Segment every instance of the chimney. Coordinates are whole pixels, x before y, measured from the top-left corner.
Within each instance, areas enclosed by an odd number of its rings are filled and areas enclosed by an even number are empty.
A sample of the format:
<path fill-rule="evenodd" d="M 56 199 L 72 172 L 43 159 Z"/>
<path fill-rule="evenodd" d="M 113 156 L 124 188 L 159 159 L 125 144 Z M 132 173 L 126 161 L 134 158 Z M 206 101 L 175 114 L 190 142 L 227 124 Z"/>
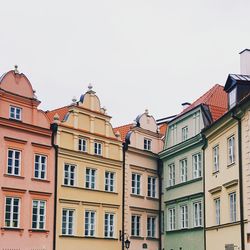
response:
<path fill-rule="evenodd" d="M 239 53 L 240 55 L 240 73 L 243 75 L 250 75 L 250 49 L 245 49 Z"/>
<path fill-rule="evenodd" d="M 190 106 L 191 104 L 189 102 L 185 102 L 181 104 L 183 109 L 184 110 Z"/>

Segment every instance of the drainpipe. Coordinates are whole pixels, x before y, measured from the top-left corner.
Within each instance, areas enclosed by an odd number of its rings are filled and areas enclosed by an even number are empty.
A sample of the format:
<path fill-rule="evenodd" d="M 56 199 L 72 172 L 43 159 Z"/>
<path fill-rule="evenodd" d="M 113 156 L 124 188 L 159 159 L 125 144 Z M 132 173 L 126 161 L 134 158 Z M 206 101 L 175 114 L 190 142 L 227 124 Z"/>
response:
<path fill-rule="evenodd" d="M 157 169 L 159 184 L 159 202 L 158 219 L 159 217 L 158 222 L 159 239 L 159 250 L 163 249 L 162 248 L 162 236 L 161 227 L 162 215 L 161 209 L 162 209 L 161 205 L 162 201 L 162 192 L 161 194 L 162 186 L 162 175 L 163 169 L 162 160 L 158 159 L 157 164 Z"/>
<path fill-rule="evenodd" d="M 245 236 L 244 219 L 244 209 L 243 190 L 243 176 L 242 157 L 242 134 L 241 129 L 242 131 L 242 126 L 241 119 L 236 116 L 235 113 L 232 113 L 232 118 L 236 120 L 238 123 L 238 153 L 239 175 L 239 182 L 240 200 L 240 217 L 241 235 L 241 249 L 244 250 L 245 250 Z"/>
<path fill-rule="evenodd" d="M 52 136 L 51 143 L 55 151 L 55 170 L 54 175 L 55 173 L 54 186 L 54 212 L 53 229 L 54 232 L 53 237 L 53 250 L 56 250 L 56 230 L 57 206 L 57 186 L 58 180 L 57 176 L 58 170 L 58 145 L 55 144 L 55 137 L 57 133 L 58 126 L 56 123 L 52 123 L 54 124 L 51 124 Z"/>

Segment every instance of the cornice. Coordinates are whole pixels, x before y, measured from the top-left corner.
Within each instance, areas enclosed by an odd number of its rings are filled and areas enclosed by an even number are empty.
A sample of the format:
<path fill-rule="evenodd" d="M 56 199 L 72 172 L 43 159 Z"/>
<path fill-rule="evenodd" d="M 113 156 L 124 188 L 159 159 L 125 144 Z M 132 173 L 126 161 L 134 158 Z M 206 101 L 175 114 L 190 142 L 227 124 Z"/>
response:
<path fill-rule="evenodd" d="M 140 149 L 133 147 L 129 146 L 128 149 L 127 153 L 128 152 L 129 153 L 133 153 L 148 157 L 158 159 L 158 157 L 159 159 L 158 154 L 156 154 L 151 151 Z"/>

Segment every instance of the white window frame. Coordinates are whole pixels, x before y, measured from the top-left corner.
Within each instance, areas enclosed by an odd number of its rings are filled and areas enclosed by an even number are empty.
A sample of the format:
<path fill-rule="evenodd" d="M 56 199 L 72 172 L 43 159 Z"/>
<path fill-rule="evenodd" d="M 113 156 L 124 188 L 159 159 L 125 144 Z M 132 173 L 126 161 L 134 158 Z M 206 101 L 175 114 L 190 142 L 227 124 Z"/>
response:
<path fill-rule="evenodd" d="M 188 178 L 187 177 L 187 158 L 180 160 L 180 179 L 181 183 L 187 182 Z"/>
<path fill-rule="evenodd" d="M 175 165 L 176 164 L 172 163 L 168 165 L 169 180 L 169 187 L 174 186 L 175 184 Z"/>
<path fill-rule="evenodd" d="M 137 195 L 141 195 L 141 174 L 137 173 L 132 173 L 131 178 L 131 182 L 132 194 Z"/>
<path fill-rule="evenodd" d="M 213 172 L 218 172 L 219 170 L 219 145 L 215 145 L 217 146 L 214 146 L 212 150 L 213 152 Z"/>
<path fill-rule="evenodd" d="M 202 225 L 202 202 L 201 201 L 193 203 L 193 207 L 194 221 L 194 227 L 201 227 Z"/>
<path fill-rule="evenodd" d="M 141 232 L 141 216 L 139 215 L 131 215 L 131 236 L 134 236 L 139 237 Z"/>
<path fill-rule="evenodd" d="M 62 211 L 62 235 L 74 235 L 75 219 L 75 210 L 73 209 L 63 208 Z M 64 212 L 66 212 L 65 217 L 65 222 L 64 221 Z M 65 228 L 64 230 L 63 226 L 64 222 L 65 224 Z M 71 217 L 71 222 L 70 220 Z M 71 233 L 70 231 L 71 229 Z M 64 231 L 65 230 L 65 233 Z"/>
<path fill-rule="evenodd" d="M 237 92 L 236 91 L 236 87 L 230 91 L 229 94 L 229 107 L 230 109 L 234 107 L 236 104 L 236 98 L 237 100 L 236 96 Z"/>
<path fill-rule="evenodd" d="M 156 189 L 157 185 L 157 178 L 153 176 L 148 176 L 148 197 L 155 198 L 157 197 Z"/>
<path fill-rule="evenodd" d="M 215 200 L 214 198 L 215 210 L 215 221 L 216 225 L 220 225 L 221 222 L 220 217 L 220 198 L 216 198 Z"/>
<path fill-rule="evenodd" d="M 65 163 L 64 166 L 64 175 L 63 184 L 66 186 L 75 186 L 76 184 L 76 165 Z M 65 170 L 66 166 L 68 166 L 68 171 Z M 72 177 L 73 174 L 73 179 Z"/>
<path fill-rule="evenodd" d="M 21 199 L 17 197 L 13 197 L 7 196 L 5 198 L 5 221 L 4 223 L 6 228 L 19 228 L 20 226 L 20 213 L 21 203 Z M 9 203 L 10 209 L 10 220 L 9 218 L 10 225 L 7 225 L 7 221 L 6 223 L 7 217 L 7 199 L 10 199 L 10 205 Z M 14 210 L 15 204 L 14 206 L 14 201 L 18 201 L 17 209 L 18 207 L 17 214 L 17 219 L 14 219 Z M 14 224 L 16 221 L 17 225 L 15 227 Z"/>
<path fill-rule="evenodd" d="M 34 178 L 37 179 L 46 180 L 47 176 L 47 157 L 46 155 L 36 154 L 35 153 L 34 160 Z M 45 163 L 42 163 L 42 158 L 45 159 Z M 39 158 L 37 162 L 36 160 L 36 156 L 37 157 Z M 42 177 L 42 173 L 44 173 L 44 177 Z M 36 172 L 38 173 L 36 177 Z M 37 168 L 36 170 L 36 166 L 37 164 Z"/>
<path fill-rule="evenodd" d="M 229 194 L 229 198 L 230 212 L 230 222 L 236 222 L 237 218 L 237 211 L 236 196 L 236 192 L 233 192 Z"/>
<path fill-rule="evenodd" d="M 92 210 L 85 210 L 85 217 L 84 226 L 85 224 L 84 231 L 84 235 L 89 237 L 93 237 L 95 236 L 96 226 L 96 211 Z"/>
<path fill-rule="evenodd" d="M 144 138 L 144 150 L 151 151 L 152 149 L 152 140 L 147 138 Z"/>
<path fill-rule="evenodd" d="M 7 152 L 7 174 L 9 175 L 20 176 L 21 174 L 21 151 L 16 149 L 9 148 Z M 9 156 L 9 152 L 12 151 L 12 157 L 10 158 Z M 16 153 L 19 153 L 19 158 L 16 158 Z M 18 174 L 15 174 L 15 169 L 18 169 Z M 15 166 L 15 162 L 18 161 L 18 166 Z M 11 159 L 11 163 L 12 162 L 10 166 L 9 163 L 9 159 Z M 10 167 L 11 171 L 9 173 L 9 169 Z"/>
<path fill-rule="evenodd" d="M 182 141 L 184 141 L 188 139 L 188 126 L 186 126 L 182 128 Z"/>
<path fill-rule="evenodd" d="M 115 173 L 110 171 L 105 171 L 105 191 L 110 192 L 115 192 Z"/>
<path fill-rule="evenodd" d="M 115 228 L 115 215 L 114 213 L 106 212 L 104 216 L 104 237 L 107 238 L 114 238 Z"/>
<path fill-rule="evenodd" d="M 181 229 L 185 229 L 188 228 L 188 206 L 186 205 L 181 205 L 180 208 L 180 227 Z"/>
<path fill-rule="evenodd" d="M 94 142 L 94 154 L 96 155 L 100 155 L 101 157 L 102 153 L 102 143 L 98 142 Z"/>
<path fill-rule="evenodd" d="M 33 200 L 32 203 L 32 229 L 39 230 L 45 230 L 46 226 L 46 201 L 42 200 Z M 35 204 L 33 203 L 37 203 L 37 208 L 36 220 L 34 220 L 34 215 L 35 217 L 34 211 L 35 207 L 34 209 Z M 37 224 L 35 225 L 37 226 L 33 226 L 33 223 Z M 41 222 L 42 224 L 44 226 L 41 226 Z M 42 210 L 43 212 L 43 213 L 41 212 Z"/>
<path fill-rule="evenodd" d="M 147 219 L 147 237 L 154 238 L 156 237 L 156 217 L 154 216 L 148 216 Z"/>
<path fill-rule="evenodd" d="M 78 141 L 78 150 L 82 152 L 87 152 L 87 140 L 83 138 L 79 138 Z"/>
<path fill-rule="evenodd" d="M 15 120 L 21 121 L 22 119 L 22 108 L 10 105 L 9 110 L 9 118 Z M 19 115 L 17 112 L 19 109 Z"/>
<path fill-rule="evenodd" d="M 234 163 L 235 163 L 235 139 L 234 135 L 233 135 L 229 137 L 228 140 L 228 165 L 230 165 Z"/>
<path fill-rule="evenodd" d="M 176 209 L 174 208 L 169 208 L 168 211 L 168 230 L 171 231 L 176 229 Z"/>
<path fill-rule="evenodd" d="M 193 178 L 195 179 L 201 177 L 202 177 L 202 164 L 201 153 L 197 153 L 197 154 L 192 155 L 192 159 L 193 171 Z"/>
<path fill-rule="evenodd" d="M 96 189 L 96 182 L 97 170 L 93 168 L 86 168 L 85 184 L 85 188 L 92 189 Z"/>

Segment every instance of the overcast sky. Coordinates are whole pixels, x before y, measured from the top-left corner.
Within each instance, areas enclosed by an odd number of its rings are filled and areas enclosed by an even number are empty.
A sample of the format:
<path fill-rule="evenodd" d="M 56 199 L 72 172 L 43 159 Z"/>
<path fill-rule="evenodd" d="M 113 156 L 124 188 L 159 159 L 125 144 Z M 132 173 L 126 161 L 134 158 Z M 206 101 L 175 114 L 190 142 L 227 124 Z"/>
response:
<path fill-rule="evenodd" d="M 181 111 L 181 102 L 193 101 L 216 83 L 225 84 L 228 73 L 239 73 L 239 51 L 250 47 L 250 0 L 184 0 L 180 1 L 166 0 L 55 0 L 0 0 L 1 4 L 0 27 L 0 74 L 12 69 L 14 65 L 18 64 L 20 72 L 24 73 L 30 80 L 37 93 L 38 98 L 42 101 L 40 108 L 47 110 L 70 104 L 73 96 L 78 97 L 87 90 L 87 86 L 91 82 L 101 101 L 101 105 L 106 107 L 108 114 L 112 116 L 112 124 L 116 126 L 132 122 L 134 118 L 148 108 L 150 113 L 157 119 L 177 113 Z"/>

